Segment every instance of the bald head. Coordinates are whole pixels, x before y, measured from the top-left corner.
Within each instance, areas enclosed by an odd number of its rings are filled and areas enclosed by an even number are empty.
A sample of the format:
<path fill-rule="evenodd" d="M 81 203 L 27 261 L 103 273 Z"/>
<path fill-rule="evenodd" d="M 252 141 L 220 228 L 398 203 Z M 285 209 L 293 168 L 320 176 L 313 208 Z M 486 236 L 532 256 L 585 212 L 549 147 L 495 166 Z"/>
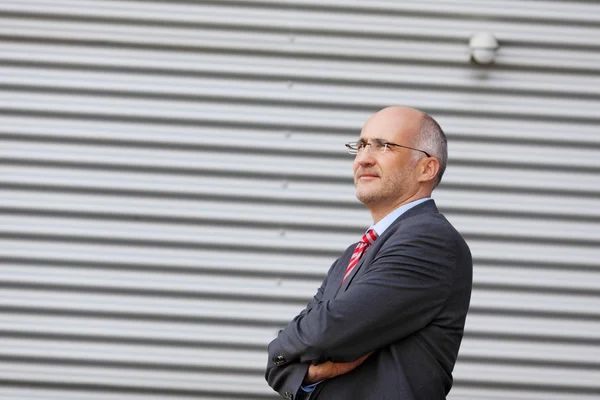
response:
<path fill-rule="evenodd" d="M 402 132 L 405 137 L 403 138 L 411 141 L 409 145 L 413 144 L 419 133 L 422 119 L 424 113 L 416 109 L 404 106 L 393 106 L 382 109 L 370 117 L 365 124 L 363 130 L 371 123 L 375 122 L 394 132 Z"/>
<path fill-rule="evenodd" d="M 376 123 L 381 126 L 381 129 L 387 129 L 394 132 L 402 132 L 404 142 L 402 144 L 422 150 L 439 160 L 439 170 L 433 183 L 433 187 L 436 187 L 440 182 L 446 168 L 447 160 L 447 141 L 444 133 L 438 123 L 429 115 L 417 109 L 405 106 L 390 106 L 379 111 L 370 117 L 364 125 L 365 129 L 369 123 Z M 423 154 L 421 153 L 414 153 L 415 160 Z"/>

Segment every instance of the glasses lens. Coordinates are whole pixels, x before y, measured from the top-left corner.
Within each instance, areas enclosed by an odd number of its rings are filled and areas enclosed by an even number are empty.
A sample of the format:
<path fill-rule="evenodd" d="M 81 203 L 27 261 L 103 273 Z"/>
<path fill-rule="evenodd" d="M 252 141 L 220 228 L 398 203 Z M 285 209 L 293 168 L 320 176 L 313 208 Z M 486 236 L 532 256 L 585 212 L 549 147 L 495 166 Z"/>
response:
<path fill-rule="evenodd" d="M 379 139 L 375 139 L 377 140 L 373 140 L 370 145 L 371 145 L 372 149 L 373 150 L 377 153 L 383 153 L 386 151 L 387 147 L 387 143 Z"/>
<path fill-rule="evenodd" d="M 345 144 L 346 148 L 347 147 L 349 154 L 357 154 L 358 151 L 356 142 L 350 142 Z"/>

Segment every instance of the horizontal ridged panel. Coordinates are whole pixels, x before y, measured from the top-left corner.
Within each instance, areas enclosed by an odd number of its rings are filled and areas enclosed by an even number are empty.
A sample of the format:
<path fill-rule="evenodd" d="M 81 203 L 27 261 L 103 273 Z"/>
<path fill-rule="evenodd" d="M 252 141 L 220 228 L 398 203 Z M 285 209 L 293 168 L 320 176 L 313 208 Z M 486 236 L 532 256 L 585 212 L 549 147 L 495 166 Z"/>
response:
<path fill-rule="evenodd" d="M 247 89 L 232 85 L 211 85 L 203 89 L 204 96 L 188 100 L 179 99 L 121 98 L 83 94 L 72 96 L 61 94 L 31 93 L 5 90 L 0 94 L 0 109 L 13 112 L 63 113 L 73 115 L 123 118 L 172 121 L 176 119 L 197 123 L 203 120 L 210 120 L 211 113 L 235 114 L 237 110 L 242 117 L 232 118 L 232 123 L 246 121 L 250 123 L 260 123 L 256 115 L 250 115 L 251 111 L 267 114 L 270 120 L 262 121 L 277 124 L 297 124 L 306 123 L 306 118 L 311 118 L 313 126 L 326 117 L 326 112 L 319 107 L 308 109 L 302 114 L 293 113 L 285 103 L 296 103 L 324 105 L 331 102 L 339 107 L 376 108 L 384 101 L 401 103 L 411 101 L 421 108 L 437 109 L 443 112 L 486 114 L 497 116 L 514 115 L 518 118 L 530 117 L 571 120 L 576 119 L 597 123 L 600 119 L 595 112 L 600 105 L 600 101 L 588 100 L 570 100 L 574 108 L 565 108 L 564 100 L 546 99 L 524 96 L 508 96 L 473 93 L 444 93 L 434 89 L 430 91 L 406 89 L 402 91 L 381 89 L 372 94 L 361 90 L 345 90 L 341 88 L 327 88 L 317 84 L 304 88 L 295 86 L 294 90 L 286 90 L 287 84 L 281 83 L 278 88 L 259 85 Z M 247 105 L 234 103 L 230 105 L 211 104 L 210 99 L 220 95 L 223 103 L 229 96 L 232 101 L 256 103 Z M 260 102 L 279 103 L 261 106 Z M 288 113 L 292 119 L 286 123 Z M 338 118 L 344 118 L 341 112 Z"/>
<path fill-rule="evenodd" d="M 439 207 L 467 239 L 475 260 L 473 296 L 450 399 L 589 400 L 600 396 L 598 350 L 600 339 L 600 207 L 599 69 L 600 7 L 592 2 L 490 0 L 454 0 L 450 2 L 277 1 L 161 2 L 33 0 L 0 3 L 0 259 L 0 397 L 11 399 L 276 399 L 262 378 L 268 341 L 309 301 L 331 262 L 371 223 L 369 213 L 354 199 L 350 162 L 342 143 L 356 138 L 365 119 L 375 110 L 387 104 L 409 104 L 429 111 L 442 125 L 449 138 L 450 163 L 442 185 L 434 194 Z M 468 38 L 478 30 L 493 32 L 501 43 L 496 64 L 487 68 L 468 64 Z"/>
<path fill-rule="evenodd" d="M 326 32 L 340 34 L 340 40 L 349 40 L 361 36 L 404 36 L 428 39 L 444 37 L 448 40 L 467 39 L 470 32 L 489 29 L 499 33 L 501 38 L 509 41 L 556 45 L 573 44 L 580 46 L 599 46 L 594 40 L 599 35 L 595 28 L 576 24 L 561 26 L 557 24 L 551 33 L 543 24 L 524 27 L 518 22 L 473 19 L 433 18 L 428 16 L 376 13 L 351 13 L 341 15 L 337 10 L 306 10 L 299 8 L 264 8 L 223 5 L 192 5 L 162 5 L 151 7 L 146 6 L 143 10 L 136 6 L 123 7 L 120 2 L 87 2 L 87 7 L 80 7 L 77 1 L 62 1 L 57 4 L 34 0 L 36 14 L 65 17 L 69 15 L 59 11 L 61 6 L 79 10 L 76 15 L 70 14 L 71 19 L 98 18 L 120 19 L 126 22 L 137 21 L 146 23 L 167 22 L 176 26 L 121 26 L 121 31 L 96 29 L 95 23 L 81 24 L 75 21 L 63 25 L 50 20 L 45 23 L 55 27 L 57 37 L 75 29 L 80 33 L 79 40 L 99 37 L 117 40 L 128 40 L 156 44 L 179 43 L 189 38 L 197 39 L 191 43 L 197 46 L 203 32 L 202 26 L 217 27 L 240 27 L 250 31 L 255 30 Z M 30 28 L 36 36 L 37 25 L 18 20 L 7 26 L 13 28 L 20 27 L 24 36 Z M 162 34 L 158 37 L 143 35 L 150 30 Z M 210 41 L 216 43 L 228 36 L 224 34 Z M 244 38 L 243 34 L 235 32 L 230 36 Z M 175 27 L 186 24 L 195 24 L 195 30 L 187 26 Z M 598 7 L 589 7 L 589 12 L 598 11 Z M 3 6 L 6 12 L 15 7 Z"/>
<path fill-rule="evenodd" d="M 162 400 L 166 398 L 166 394 L 162 393 L 158 394 L 152 390 L 135 393 L 128 391 L 124 393 L 116 393 L 112 390 L 105 389 L 94 392 L 83 390 L 67 390 L 43 388 L 44 389 L 33 388 L 13 387 L 6 385 L 0 388 L 0 395 L 4 398 L 24 400 L 37 400 L 41 398 L 51 398 L 69 400 L 79 400 L 83 398 L 91 400 Z M 168 398 L 174 400 L 232 400 L 240 398 L 238 397 L 225 397 L 218 395 L 205 395 L 197 393 L 185 395 L 169 393 Z M 277 398 L 275 396 L 265 396 L 257 398 Z M 255 398 L 257 397 L 246 397 L 249 398 Z"/>
<path fill-rule="evenodd" d="M 331 85 L 342 85 L 349 80 L 354 80 L 362 84 L 377 87 L 383 92 L 381 86 L 402 85 L 422 86 L 450 90 L 481 90 L 481 85 L 472 79 L 472 74 L 459 67 L 446 68 L 442 67 L 389 66 L 366 62 L 317 61 L 295 60 L 278 57 L 266 64 L 262 58 L 215 54 L 203 56 L 199 55 L 192 59 L 199 64 L 191 65 L 184 76 L 167 75 L 169 64 L 164 65 L 162 71 L 156 71 L 156 65 L 137 65 L 141 71 L 135 74 L 115 71 L 109 75 L 103 72 L 74 70 L 68 71 L 36 67 L 33 59 L 22 59 L 35 65 L 28 67 L 1 67 L 3 84 L 52 89 L 113 92 L 126 89 L 138 94 L 170 96 L 200 96 L 197 87 L 217 86 L 221 80 L 220 86 L 232 85 L 223 77 L 240 75 L 250 78 L 261 79 L 267 74 L 278 79 L 269 87 L 273 90 L 289 89 L 290 94 L 307 90 L 311 81 L 326 81 Z M 589 97 L 598 95 L 600 91 L 597 85 L 600 79 L 595 75 L 572 76 L 566 83 L 562 81 L 563 75 L 552 71 L 541 73 L 511 73 L 504 71 L 485 81 L 484 89 L 491 93 L 504 93 L 511 92 Z M 94 63 L 93 52 L 89 49 L 78 62 L 82 67 L 87 65 L 102 69 Z M 121 64 L 118 58 L 105 68 L 125 68 L 133 65 Z M 60 61 L 59 55 L 47 55 L 46 63 L 53 60 Z M 172 73 L 182 66 L 173 62 Z M 29 49 L 40 49 L 39 45 L 28 45 Z M 99 53 L 98 56 L 106 55 L 117 57 L 118 53 L 110 54 Z M 203 78 L 201 74 L 213 75 L 212 79 Z M 58 45 L 53 48 L 57 51 L 66 49 Z M 10 47 L 5 47 L 5 52 L 11 52 Z M 28 55 L 20 48 L 24 58 Z M 126 62 L 129 58 L 122 58 L 122 62 Z M 214 95 L 224 95 L 221 91 Z M 215 74 L 215 67 L 220 71 Z M 253 89 L 249 84 L 246 89 Z M 209 91 L 202 91 L 205 96 Z M 148 70 L 142 74 L 143 68 Z M 217 80 L 215 76 L 223 76 Z"/>
<path fill-rule="evenodd" d="M 115 196 L 95 196 L 75 194 L 47 194 L 43 205 L 31 199 L 31 191 L 1 190 L 0 207 L 18 212 L 35 211 L 39 216 L 26 219 L 22 217 L 3 217 L 0 229 L 13 232 L 17 235 L 43 233 L 38 227 L 43 224 L 48 226 L 57 234 L 74 235 L 78 224 L 83 225 L 87 235 L 93 231 L 114 230 L 127 235 L 120 222 L 114 222 L 112 226 L 106 220 L 122 218 L 144 220 L 139 223 L 128 222 L 126 227 L 131 228 L 130 239 L 149 237 L 157 240 L 172 241 L 177 239 L 187 232 L 204 242 L 201 234 L 193 232 L 192 224 L 207 224 L 217 220 L 237 227 L 250 224 L 274 227 L 303 229 L 314 228 L 328 229 L 336 221 L 345 221 L 338 225 L 339 230 L 357 230 L 368 221 L 362 209 L 314 209 L 313 205 L 254 204 L 248 202 L 230 202 L 203 200 L 190 200 L 140 199 Z M 493 235 L 509 237 L 513 240 L 520 238 L 541 242 L 548 241 L 569 241 L 592 245 L 600 242 L 600 234 L 596 229 L 597 221 L 549 221 L 542 218 L 526 218 L 516 213 L 512 216 L 508 213 L 502 216 L 468 216 L 466 210 L 450 210 L 445 213 L 466 236 L 484 236 L 490 234 L 489 227 L 494 229 Z M 73 217 L 72 230 L 67 227 L 59 228 L 54 227 L 55 219 L 40 216 L 62 215 L 94 217 L 105 221 L 95 225 L 86 220 L 79 222 Z M 213 230 L 210 235 L 225 236 L 230 233 Z M 333 252 L 337 245 L 336 236 L 330 236 Z M 147 233 L 139 235 L 136 230 L 137 226 L 144 229 Z M 251 239 L 240 238 L 239 245 L 253 245 L 243 241 Z M 287 239 L 287 232 L 278 231 L 279 235 Z M 514 232 L 514 226 L 519 226 L 519 232 Z M 586 216 L 591 219 L 595 214 L 591 213 Z M 275 240 L 265 245 L 275 245 Z M 284 214 L 284 218 L 276 217 Z M 233 209 L 227 213 L 227 208 Z"/>
<path fill-rule="evenodd" d="M 6 139 L 0 151 L 0 157 L 20 163 L 41 164 L 67 164 L 74 168 L 83 167 L 99 169 L 150 170 L 156 171 L 164 170 L 186 174 L 191 173 L 264 176 L 276 178 L 294 178 L 302 180 L 323 180 L 349 182 L 351 177 L 351 159 L 342 158 L 317 158 L 308 154 L 298 155 L 292 158 L 285 154 L 266 155 L 257 153 L 245 152 L 236 153 L 230 150 L 218 151 L 202 148 L 190 150 L 149 148 L 143 149 L 125 147 L 79 144 L 41 143 Z M 449 170 L 444 180 L 446 186 L 464 186 L 509 189 L 521 188 L 527 190 L 564 191 L 587 192 L 591 194 L 598 194 L 600 186 L 600 176 L 597 172 L 576 170 L 570 171 L 563 168 L 549 169 L 542 166 L 538 169 L 519 168 L 519 164 L 511 164 L 507 162 L 506 166 L 479 164 L 476 169 L 468 165 L 457 165 Z M 493 152 L 494 148 L 490 146 L 488 151 Z M 583 150 L 582 155 L 590 153 Z"/>
<path fill-rule="evenodd" d="M 25 381 L 34 377 L 41 383 L 57 385 L 80 387 L 94 387 L 98 390 L 112 390 L 163 393 L 167 395 L 171 393 L 198 394 L 208 394 L 213 393 L 227 395 L 247 396 L 252 399 L 261 399 L 270 395 L 272 391 L 262 382 L 262 376 L 251 373 L 242 373 L 176 370 L 149 368 L 136 368 L 84 365 L 58 365 L 52 362 L 31 364 L 33 363 L 0 362 L 0 374 L 4 379 L 12 381 Z"/>
<path fill-rule="evenodd" d="M 283 324 L 301 310 L 303 303 L 298 294 L 294 302 L 287 304 L 283 302 L 294 300 L 293 292 L 279 299 L 272 296 L 263 295 L 254 299 L 248 299 L 246 294 L 231 293 L 228 299 L 223 299 L 221 295 L 198 289 L 197 293 L 168 294 L 157 297 L 161 292 L 135 295 L 135 297 L 117 292 L 113 295 L 109 289 L 78 291 L 72 291 L 69 287 L 54 289 L 41 286 L 30 289 L 2 289 L 2 306 L 8 308 L 44 309 L 53 311 L 102 313 L 168 317 L 184 319 L 217 319 L 222 321 L 233 320 L 249 323 L 256 322 L 269 322 Z M 474 289 L 473 294 L 473 312 L 500 312 L 554 316 L 566 316 L 570 314 L 582 318 L 598 318 L 600 302 L 596 295 L 552 294 L 530 292 L 516 293 L 509 291 L 496 289 L 480 290 Z M 275 281 L 268 288 L 276 292 L 280 287 Z M 260 291 L 257 287 L 255 293 Z"/>
<path fill-rule="evenodd" d="M 546 389 L 542 389 L 538 386 L 530 388 L 519 387 L 506 389 L 504 388 L 481 388 L 461 387 L 459 383 L 450 393 L 447 398 L 450 400 L 479 400 L 483 398 L 491 400 L 507 400 L 511 399 L 528 400 L 563 400 L 567 398 L 571 400 L 593 400 L 597 399 L 597 394 L 593 392 L 589 393 L 574 393 L 573 390 L 561 390 L 556 387 Z"/>
<path fill-rule="evenodd" d="M 138 366 L 143 367 L 160 366 L 164 368 L 196 370 L 209 368 L 216 369 L 227 369 L 235 365 L 235 370 L 248 372 L 260 375 L 264 367 L 264 350 L 260 348 L 252 350 L 227 349 L 213 349 L 187 345 L 169 346 L 154 344 L 111 343 L 66 341 L 46 339 L 42 342 L 36 339 L 4 338 L 0 342 L 5 350 L 1 351 L 3 358 L 13 358 L 36 359 L 48 362 L 55 360 L 65 364 L 85 360 L 91 364 L 123 364 L 130 367 Z M 525 358 L 540 363 L 570 362 L 579 366 L 552 371 L 541 368 L 514 367 L 509 374 L 505 374 L 503 379 L 512 380 L 519 380 L 524 384 L 535 384 L 556 375 L 551 383 L 558 386 L 566 386 L 583 383 L 590 388 L 598 389 L 598 382 L 593 371 L 585 371 L 586 366 L 597 367 L 598 353 L 597 347 L 590 345 L 572 345 L 568 346 L 528 343 L 523 344 L 506 341 L 502 343 L 472 339 L 464 348 L 462 357 L 496 358 L 519 363 Z M 464 368 L 475 367 L 481 363 L 474 361 L 464 361 Z M 520 376 L 520 372 L 530 369 L 529 376 Z"/>
<path fill-rule="evenodd" d="M 142 172 L 99 170 L 69 170 L 53 167 L 12 166 L 3 168 L 6 175 L 0 178 L 5 186 L 14 188 L 11 193 L 23 193 L 23 202 L 29 190 L 47 189 L 49 205 L 36 202 L 35 207 L 41 209 L 52 207 L 52 198 L 75 194 L 83 200 L 89 193 L 93 193 L 94 204 L 76 204 L 72 206 L 90 210 L 99 203 L 110 207 L 111 199 L 121 199 L 121 212 L 125 213 L 127 203 L 145 204 L 149 207 L 153 204 L 187 204 L 186 208 L 192 207 L 201 199 L 228 199 L 232 201 L 257 202 L 277 204 L 311 204 L 323 207 L 333 202 L 361 211 L 364 217 L 368 219 L 368 212 L 356 204 L 352 187 L 347 184 L 349 178 L 339 182 L 324 182 L 290 180 L 285 177 L 243 178 L 232 176 L 207 176 L 166 174 L 158 172 Z M 594 197 L 583 197 L 568 193 L 554 197 L 542 192 L 497 192 L 491 187 L 465 192 L 463 182 L 457 188 L 447 183 L 445 178 L 442 186 L 436 190 L 436 197 L 444 208 L 462 212 L 480 212 L 524 215 L 544 217 L 551 214 L 556 217 L 593 220 L 599 216 L 600 210 L 596 207 L 597 201 Z M 186 211 L 154 210 L 165 215 Z M 66 192 L 53 196 L 52 191 Z M 6 206 L 10 203 L 7 191 Z"/>

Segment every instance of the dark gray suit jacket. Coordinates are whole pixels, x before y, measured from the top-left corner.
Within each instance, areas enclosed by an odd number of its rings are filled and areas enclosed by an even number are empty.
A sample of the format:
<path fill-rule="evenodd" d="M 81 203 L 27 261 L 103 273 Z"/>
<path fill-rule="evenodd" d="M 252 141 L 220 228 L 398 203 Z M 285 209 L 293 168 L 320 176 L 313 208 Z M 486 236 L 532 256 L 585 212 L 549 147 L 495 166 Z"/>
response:
<path fill-rule="evenodd" d="M 339 400 L 430 400 L 445 399 L 452 384 L 452 372 L 460 345 L 471 293 L 472 279 L 472 261 L 469 249 L 462 237 L 436 208 L 434 201 L 430 200 L 413 207 L 403 214 L 383 233 L 363 256 L 343 285 L 342 278 L 356 244 L 351 245 L 332 266 L 313 299 L 302 312 L 289 323 L 270 344 L 266 378 L 270 386 L 285 398 L 296 399 L 301 384 L 310 363 L 353 361 L 370 352 L 375 351 L 361 366 L 346 374 L 322 382 L 311 395 L 310 399 Z"/>

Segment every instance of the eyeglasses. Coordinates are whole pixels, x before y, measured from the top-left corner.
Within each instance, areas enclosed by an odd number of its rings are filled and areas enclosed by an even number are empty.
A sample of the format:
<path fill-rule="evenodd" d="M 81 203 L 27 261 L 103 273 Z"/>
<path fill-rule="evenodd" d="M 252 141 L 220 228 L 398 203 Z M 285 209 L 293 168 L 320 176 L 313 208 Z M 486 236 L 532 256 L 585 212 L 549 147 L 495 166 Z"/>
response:
<path fill-rule="evenodd" d="M 370 146 L 369 152 L 381 153 L 385 153 L 388 147 L 392 146 L 410 149 L 424 153 L 427 157 L 431 157 L 430 154 L 422 150 L 402 145 L 387 142 L 381 139 L 373 139 L 370 143 L 362 141 L 354 142 L 350 142 L 345 144 L 348 150 L 349 154 L 355 155 L 363 152 L 364 149 L 368 146 Z"/>

